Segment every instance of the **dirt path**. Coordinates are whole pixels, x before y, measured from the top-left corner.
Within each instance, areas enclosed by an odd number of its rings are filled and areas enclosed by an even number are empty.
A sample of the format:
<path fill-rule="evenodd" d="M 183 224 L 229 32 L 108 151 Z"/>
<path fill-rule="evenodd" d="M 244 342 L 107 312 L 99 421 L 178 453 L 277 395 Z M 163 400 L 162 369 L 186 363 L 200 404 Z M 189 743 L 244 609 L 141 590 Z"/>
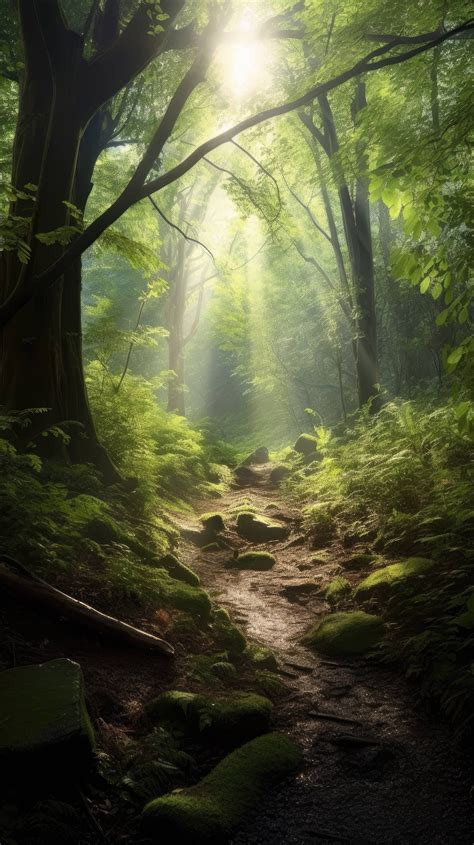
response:
<path fill-rule="evenodd" d="M 257 512 L 287 522 L 292 532 L 287 540 L 252 547 L 272 551 L 278 562 L 269 572 L 242 572 L 224 568 L 229 552 L 202 553 L 188 545 L 187 561 L 201 576 L 204 585 L 251 637 L 274 650 L 292 694 L 277 708 L 276 727 L 291 734 L 304 750 L 304 768 L 277 790 L 237 836 L 234 845 L 253 845 L 257 843 L 389 843 L 473 845 L 474 823 L 470 761 L 454 744 L 450 731 L 422 709 L 401 677 L 360 659 L 330 661 L 319 658 L 300 643 L 301 637 L 318 616 L 328 611 L 328 605 L 315 594 L 304 594 L 305 586 L 330 579 L 340 571 L 336 550 L 327 563 L 312 563 L 315 553 L 302 543 L 298 513 L 292 513 L 277 490 L 268 485 L 269 465 L 259 468 L 259 479 L 255 486 L 232 491 L 221 500 L 202 503 L 201 512 L 217 509 L 225 514 L 247 501 Z M 241 548 L 247 545 L 231 529 L 224 535 L 231 546 Z M 352 721 L 340 722 L 310 716 L 316 709 Z M 301 591 L 291 592 L 292 585 L 302 585 Z"/>

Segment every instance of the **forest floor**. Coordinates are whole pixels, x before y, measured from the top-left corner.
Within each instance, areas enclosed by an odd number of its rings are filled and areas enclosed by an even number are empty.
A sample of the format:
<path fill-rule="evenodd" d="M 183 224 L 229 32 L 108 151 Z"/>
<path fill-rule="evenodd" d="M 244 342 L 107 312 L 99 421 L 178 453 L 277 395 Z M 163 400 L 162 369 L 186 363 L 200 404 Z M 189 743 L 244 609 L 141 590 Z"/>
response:
<path fill-rule="evenodd" d="M 254 468 L 258 475 L 255 485 L 231 491 L 221 499 L 203 502 L 198 510 L 202 513 L 213 508 L 224 514 L 243 506 L 287 524 L 290 532 L 286 540 L 263 544 L 252 544 L 252 548 L 269 551 L 276 556 L 276 565 L 268 572 L 250 572 L 226 568 L 228 550 L 206 554 L 186 543 L 185 560 L 201 577 L 204 586 L 248 636 L 273 650 L 290 691 L 277 708 L 276 727 L 292 736 L 304 751 L 304 768 L 277 789 L 234 839 L 236 845 L 263 843 L 366 843 L 472 845 L 474 838 L 474 806 L 472 798 L 472 761 L 454 742 L 451 730 L 434 714 L 428 714 L 401 675 L 368 659 L 323 659 L 301 643 L 302 635 L 330 608 L 314 589 L 342 572 L 339 561 L 348 551 L 335 545 L 321 553 L 309 548 L 301 526 L 301 518 L 282 498 L 280 491 L 268 483 L 270 464 Z M 249 545 L 230 529 L 223 535 L 231 547 L 241 550 Z"/>

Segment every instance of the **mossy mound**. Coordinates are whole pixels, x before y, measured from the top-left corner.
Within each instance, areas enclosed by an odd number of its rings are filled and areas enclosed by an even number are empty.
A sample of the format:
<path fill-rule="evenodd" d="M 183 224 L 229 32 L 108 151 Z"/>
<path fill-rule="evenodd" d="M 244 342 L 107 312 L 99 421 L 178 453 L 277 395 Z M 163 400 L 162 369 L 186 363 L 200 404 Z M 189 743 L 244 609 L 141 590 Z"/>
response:
<path fill-rule="evenodd" d="M 242 570 L 261 571 L 268 571 L 275 565 L 276 561 L 275 557 L 267 552 L 251 551 L 249 552 L 245 552 L 232 559 L 226 564 L 228 568 L 233 568 Z"/>
<path fill-rule="evenodd" d="M 156 560 L 156 565 L 160 568 L 165 569 L 172 578 L 192 586 L 197 587 L 200 585 L 200 579 L 198 575 L 178 560 L 176 556 L 172 554 L 168 554 Z"/>
<path fill-rule="evenodd" d="M 277 465 L 271 470 L 270 477 L 270 482 L 273 484 L 279 484 L 286 478 L 290 475 L 290 470 L 288 466 L 282 465 Z"/>
<path fill-rule="evenodd" d="M 225 649 L 232 655 L 239 655 L 245 650 L 247 643 L 245 637 L 238 627 L 233 624 L 227 611 L 223 608 L 217 608 L 212 615 L 212 626 L 215 638 L 218 644 Z"/>
<path fill-rule="evenodd" d="M 197 845 L 224 845 L 232 836 L 247 814 L 256 807 L 266 793 L 280 780 L 297 767 L 301 759 L 301 753 L 288 737 L 274 733 L 255 739 L 233 752 L 221 761 L 210 774 L 194 786 L 154 800 L 144 807 L 142 819 L 145 832 L 164 841 L 178 840 L 183 843 Z"/>
<path fill-rule="evenodd" d="M 378 643 L 384 635 L 384 623 L 380 617 L 360 611 L 352 612 L 336 612 L 325 617 L 304 637 L 304 642 L 316 650 L 326 654 L 346 656 L 363 654 Z"/>
<path fill-rule="evenodd" d="M 278 661 L 271 649 L 261 646 L 252 644 L 247 647 L 246 654 L 252 661 L 258 669 L 278 670 Z"/>
<path fill-rule="evenodd" d="M 177 691 L 168 691 L 160 695 L 147 705 L 147 712 L 150 717 L 183 731 L 187 735 L 214 742 L 229 748 L 233 748 L 268 731 L 273 705 L 267 698 L 253 693 L 237 693 L 229 697 L 217 699 L 193 693 Z"/>
<path fill-rule="evenodd" d="M 206 513 L 201 516 L 201 523 L 203 524 L 204 528 L 216 532 L 220 532 L 225 530 L 225 525 L 224 518 L 222 514 L 218 512 L 214 512 L 212 513 Z"/>
<path fill-rule="evenodd" d="M 59 777 L 63 777 L 69 771 L 73 772 L 84 767 L 90 759 L 94 744 L 94 732 L 86 709 L 83 677 L 80 665 L 68 659 L 61 658 L 42 664 L 22 666 L 0 672 L 0 756 L 3 760 L 5 771 L 33 763 L 41 766 L 43 772 L 57 765 Z"/>
<path fill-rule="evenodd" d="M 302 433 L 297 439 L 292 449 L 305 457 L 312 457 L 316 458 L 317 454 L 317 438 L 307 433 Z"/>
<path fill-rule="evenodd" d="M 408 559 L 404 562 L 396 563 L 375 571 L 360 583 L 357 587 L 355 593 L 356 598 L 363 600 L 376 595 L 382 595 L 389 592 L 393 589 L 407 586 L 411 580 L 427 574 L 433 567 L 433 561 L 429 559 L 413 557 Z"/>
<path fill-rule="evenodd" d="M 211 666 L 211 670 L 214 675 L 221 680 L 225 682 L 228 681 L 234 681 L 237 677 L 237 670 L 235 666 L 231 663 L 227 661 L 221 660 L 223 661 L 218 661 Z"/>
<path fill-rule="evenodd" d="M 381 558 L 377 555 L 365 553 L 358 554 L 355 554 L 343 560 L 342 563 L 345 569 L 357 571 L 371 565 Z"/>
<path fill-rule="evenodd" d="M 288 534 L 288 528 L 278 523 L 261 516 L 257 516 L 250 512 L 242 512 L 238 514 L 236 527 L 238 535 L 245 539 L 256 542 L 263 542 L 284 539 Z"/>
<path fill-rule="evenodd" d="M 350 582 L 346 579 L 341 577 L 338 577 L 333 579 L 330 583 L 323 588 L 323 594 L 326 600 L 330 603 L 336 603 L 351 593 L 352 589 Z"/>
<path fill-rule="evenodd" d="M 153 573 L 154 579 L 154 587 L 159 589 L 160 596 L 165 606 L 170 606 L 188 613 L 192 616 L 202 619 L 208 619 L 211 612 L 211 601 L 207 592 L 202 589 L 195 587 L 172 578 L 165 570 L 157 570 Z"/>

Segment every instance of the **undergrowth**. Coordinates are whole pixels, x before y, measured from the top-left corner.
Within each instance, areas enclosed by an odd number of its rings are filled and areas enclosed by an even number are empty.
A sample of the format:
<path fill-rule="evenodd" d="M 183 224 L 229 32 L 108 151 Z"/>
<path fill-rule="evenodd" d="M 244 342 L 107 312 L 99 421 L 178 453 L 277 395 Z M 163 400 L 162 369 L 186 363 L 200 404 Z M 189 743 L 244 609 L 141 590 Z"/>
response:
<path fill-rule="evenodd" d="M 474 681 L 474 580 L 473 574 L 474 504 L 473 468 L 474 442 L 474 410 L 471 402 L 458 401 L 431 408 L 416 402 L 389 403 L 374 417 L 359 415 L 351 428 L 339 439 L 323 428 L 316 429 L 322 461 L 303 467 L 296 460 L 285 488 L 303 506 L 307 528 L 322 545 L 337 538 L 346 546 L 360 543 L 395 560 L 413 555 L 431 558 L 436 565 L 415 588 L 406 585 L 394 588 L 389 601 L 371 600 L 392 624 L 393 636 L 384 650 L 386 659 L 402 660 L 408 676 L 418 679 L 420 692 L 425 698 L 436 701 L 462 732 L 473 729 Z"/>

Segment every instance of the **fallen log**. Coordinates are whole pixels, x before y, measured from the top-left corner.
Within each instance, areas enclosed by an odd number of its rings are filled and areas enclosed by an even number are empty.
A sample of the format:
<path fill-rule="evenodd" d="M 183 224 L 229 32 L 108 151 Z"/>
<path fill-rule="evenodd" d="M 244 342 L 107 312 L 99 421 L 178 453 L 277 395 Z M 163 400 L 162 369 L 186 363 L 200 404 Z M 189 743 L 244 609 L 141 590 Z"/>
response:
<path fill-rule="evenodd" d="M 10 594 L 32 605 L 39 606 L 54 615 L 65 617 L 75 623 L 130 646 L 148 649 L 169 656 L 174 654 L 174 647 L 164 640 L 104 613 L 89 605 L 53 587 L 12 558 L 6 555 L 0 555 L 0 586 Z"/>

